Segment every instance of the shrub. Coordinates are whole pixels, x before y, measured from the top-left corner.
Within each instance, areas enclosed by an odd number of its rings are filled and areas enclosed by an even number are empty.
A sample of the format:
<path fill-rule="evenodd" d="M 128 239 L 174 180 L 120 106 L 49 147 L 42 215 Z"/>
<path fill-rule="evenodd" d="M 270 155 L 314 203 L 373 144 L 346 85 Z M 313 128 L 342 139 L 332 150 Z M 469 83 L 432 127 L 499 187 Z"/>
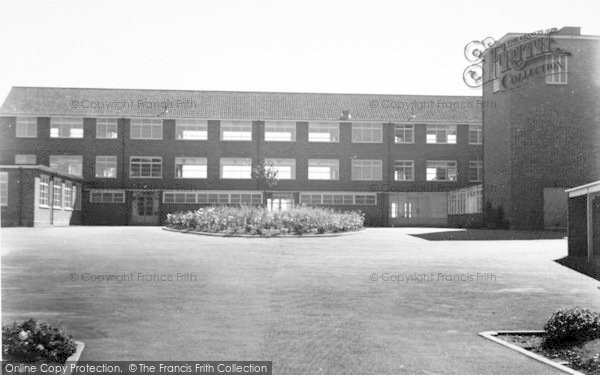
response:
<path fill-rule="evenodd" d="M 9 359 L 30 362 L 43 358 L 55 362 L 64 363 L 68 357 L 76 352 L 76 346 L 73 340 L 59 329 L 47 323 L 30 319 L 21 324 L 15 323 L 7 326 L 3 326 L 2 339 L 2 345 L 3 355 Z"/>
<path fill-rule="evenodd" d="M 546 333 L 545 345 L 549 347 L 568 345 L 595 339 L 600 338 L 600 313 L 577 307 L 569 309 L 562 309 L 555 312 L 544 326 Z"/>

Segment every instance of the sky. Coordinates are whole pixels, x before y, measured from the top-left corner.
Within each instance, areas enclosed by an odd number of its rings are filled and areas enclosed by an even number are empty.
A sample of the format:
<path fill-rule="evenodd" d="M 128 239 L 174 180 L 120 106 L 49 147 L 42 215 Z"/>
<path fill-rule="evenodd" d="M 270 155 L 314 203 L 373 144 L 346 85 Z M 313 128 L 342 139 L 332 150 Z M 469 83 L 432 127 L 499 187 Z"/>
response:
<path fill-rule="evenodd" d="M 152 0 L 136 1 L 16 1 L 0 0 L 0 103 L 14 86 L 87 87 L 210 90 L 407 94 L 453 95 L 480 95 L 480 89 L 469 88 L 462 80 L 463 71 L 470 63 L 465 59 L 464 48 L 467 43 L 489 37 L 498 39 L 508 32 L 527 32 L 565 26 L 580 26 L 584 35 L 600 35 L 600 0 L 544 1 L 417 1 L 286 1 L 156 1 Z"/>

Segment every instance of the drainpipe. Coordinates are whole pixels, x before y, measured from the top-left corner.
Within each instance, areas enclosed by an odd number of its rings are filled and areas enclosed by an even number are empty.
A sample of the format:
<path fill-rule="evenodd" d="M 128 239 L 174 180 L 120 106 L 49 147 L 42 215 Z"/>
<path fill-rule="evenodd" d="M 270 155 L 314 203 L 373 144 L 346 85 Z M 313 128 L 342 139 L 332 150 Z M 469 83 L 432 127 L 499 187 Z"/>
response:
<path fill-rule="evenodd" d="M 24 196 L 23 187 L 23 168 L 19 167 L 19 195 L 18 216 L 18 225 L 21 226 L 23 225 L 22 219 L 23 201 L 23 194 Z M 34 199 L 34 206 L 35 204 L 35 197 Z"/>

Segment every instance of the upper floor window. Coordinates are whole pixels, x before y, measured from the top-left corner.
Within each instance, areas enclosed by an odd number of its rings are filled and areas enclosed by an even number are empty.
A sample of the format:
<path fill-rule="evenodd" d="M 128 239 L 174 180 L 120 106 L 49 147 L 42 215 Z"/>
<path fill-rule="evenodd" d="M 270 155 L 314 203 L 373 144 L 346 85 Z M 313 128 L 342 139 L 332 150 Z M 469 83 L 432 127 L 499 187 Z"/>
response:
<path fill-rule="evenodd" d="M 117 123 L 117 119 L 111 118 L 97 118 L 96 121 L 96 139 L 116 139 L 118 136 Z"/>
<path fill-rule="evenodd" d="M 426 143 L 431 144 L 457 144 L 456 131 L 456 125 L 427 125 Z"/>
<path fill-rule="evenodd" d="M 149 157 L 141 156 L 130 156 L 130 178 L 162 178 L 162 157 L 148 156 Z"/>
<path fill-rule="evenodd" d="M 367 180 L 378 181 L 382 179 L 382 160 L 363 160 L 353 159 L 352 162 L 352 180 Z"/>
<path fill-rule="evenodd" d="M 267 121 L 265 124 L 265 141 L 270 142 L 295 142 L 296 138 L 296 123 L 292 122 L 280 122 Z"/>
<path fill-rule="evenodd" d="M 207 179 L 207 158 L 199 157 L 175 157 L 175 178 L 188 178 Z"/>
<path fill-rule="evenodd" d="M 382 143 L 382 124 L 374 123 L 353 123 L 352 126 L 352 143 Z"/>
<path fill-rule="evenodd" d="M 567 84 L 568 80 L 568 55 L 562 55 L 552 54 L 547 56 L 546 57 L 546 67 L 548 67 L 546 73 L 546 83 L 551 84 Z"/>
<path fill-rule="evenodd" d="M 7 206 L 8 204 L 8 172 L 0 172 L 0 206 Z"/>
<path fill-rule="evenodd" d="M 15 164 L 36 164 L 37 160 L 36 159 L 36 155 L 34 154 L 16 154 L 15 157 Z"/>
<path fill-rule="evenodd" d="M 457 167 L 456 161 L 449 161 L 444 160 L 440 161 L 426 161 L 426 177 L 427 181 L 457 181 Z"/>
<path fill-rule="evenodd" d="M 482 177 L 483 171 L 483 165 L 482 161 L 469 161 L 469 181 L 472 182 L 478 182 L 482 181 L 483 175 Z"/>
<path fill-rule="evenodd" d="M 251 179 L 252 171 L 252 163 L 250 158 L 220 158 L 220 177 L 223 179 Z"/>
<path fill-rule="evenodd" d="M 117 156 L 96 156 L 95 175 L 96 178 L 117 178 Z"/>
<path fill-rule="evenodd" d="M 83 138 L 84 133 L 83 126 L 83 118 L 63 117 L 52 117 L 50 120 L 50 138 Z"/>
<path fill-rule="evenodd" d="M 276 178 L 282 180 L 295 180 L 296 176 L 296 159 L 288 159 L 266 158 L 265 161 L 265 167 L 269 169 L 277 172 Z"/>
<path fill-rule="evenodd" d="M 16 137 L 21 138 L 37 138 L 37 117 L 16 117 Z"/>
<path fill-rule="evenodd" d="M 78 155 L 50 155 L 49 160 L 50 168 L 57 170 L 63 174 L 69 174 L 78 176 L 82 177 L 82 171 L 83 157 Z"/>
<path fill-rule="evenodd" d="M 186 119 L 176 119 L 176 140 L 208 140 L 208 135 L 207 131 L 208 125 L 206 120 Z"/>
<path fill-rule="evenodd" d="M 469 125 L 469 144 L 482 144 L 482 127 L 479 125 Z"/>
<path fill-rule="evenodd" d="M 394 181 L 414 181 L 414 160 L 396 160 L 394 168 Z"/>
<path fill-rule="evenodd" d="M 252 121 L 221 121 L 220 130 L 221 140 L 228 141 L 252 141 Z"/>
<path fill-rule="evenodd" d="M 400 124 L 395 126 L 395 143 L 414 143 L 414 124 Z"/>
<path fill-rule="evenodd" d="M 339 123 L 332 123 L 320 122 L 318 123 L 309 123 L 309 127 L 308 142 L 328 142 L 335 143 L 339 142 Z"/>
<path fill-rule="evenodd" d="M 335 159 L 308 159 L 308 180 L 339 180 L 339 160 Z"/>
<path fill-rule="evenodd" d="M 163 137 L 163 123 L 162 119 L 131 119 L 130 128 L 130 138 L 133 139 L 161 140 Z"/>

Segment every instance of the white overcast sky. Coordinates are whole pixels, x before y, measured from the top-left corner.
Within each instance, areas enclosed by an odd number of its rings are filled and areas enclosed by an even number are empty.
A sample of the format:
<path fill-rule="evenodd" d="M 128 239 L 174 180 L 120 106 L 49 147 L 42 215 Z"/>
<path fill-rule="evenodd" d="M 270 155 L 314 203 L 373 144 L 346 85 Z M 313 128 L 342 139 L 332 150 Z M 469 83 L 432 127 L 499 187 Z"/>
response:
<path fill-rule="evenodd" d="M 325 0 L 277 1 L 84 1 L 0 1 L 0 103 L 12 86 L 43 86 L 309 92 L 478 95 L 481 91 L 469 88 L 462 82 L 462 72 L 468 64 L 462 50 L 469 41 L 490 36 L 497 39 L 508 32 L 527 32 L 554 27 L 580 26 L 585 35 L 600 35 L 600 0 L 502 1 L 329 1 Z"/>

